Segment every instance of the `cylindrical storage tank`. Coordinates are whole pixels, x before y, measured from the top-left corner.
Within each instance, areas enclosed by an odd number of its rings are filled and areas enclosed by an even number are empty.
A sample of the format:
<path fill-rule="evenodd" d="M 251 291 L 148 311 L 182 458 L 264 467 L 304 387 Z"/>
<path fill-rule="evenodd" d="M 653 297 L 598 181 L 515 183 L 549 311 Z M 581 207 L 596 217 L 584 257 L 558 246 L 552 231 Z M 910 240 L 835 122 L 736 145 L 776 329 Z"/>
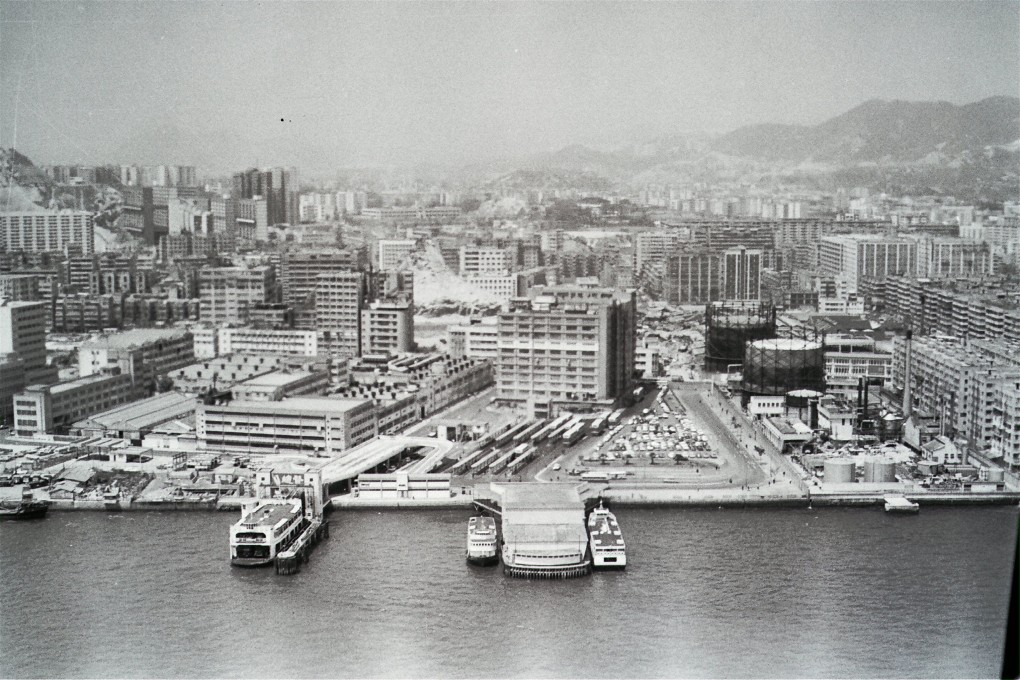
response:
<path fill-rule="evenodd" d="M 896 465 L 894 461 L 887 459 L 879 459 L 873 461 L 873 481 L 877 483 L 891 483 L 896 481 Z"/>
<path fill-rule="evenodd" d="M 705 352 L 705 370 L 712 372 L 727 372 L 730 365 L 743 363 L 746 345 L 751 342 L 776 336 L 775 308 L 763 306 L 757 309 L 745 309 L 725 305 L 710 305 L 706 309 Z"/>
<path fill-rule="evenodd" d="M 784 395 L 797 390 L 825 391 L 825 368 L 824 349 L 821 342 L 801 339 L 767 339 L 750 343 L 747 347 L 743 364 L 742 387 L 745 395 L 774 396 Z"/>
<path fill-rule="evenodd" d="M 862 468 L 862 481 L 865 483 L 870 483 L 875 481 L 875 475 L 876 461 L 870 458 L 863 461 Z"/>
<path fill-rule="evenodd" d="M 855 481 L 855 464 L 853 460 L 848 458 L 832 458 L 825 461 L 824 466 L 824 478 L 826 483 L 851 483 Z"/>

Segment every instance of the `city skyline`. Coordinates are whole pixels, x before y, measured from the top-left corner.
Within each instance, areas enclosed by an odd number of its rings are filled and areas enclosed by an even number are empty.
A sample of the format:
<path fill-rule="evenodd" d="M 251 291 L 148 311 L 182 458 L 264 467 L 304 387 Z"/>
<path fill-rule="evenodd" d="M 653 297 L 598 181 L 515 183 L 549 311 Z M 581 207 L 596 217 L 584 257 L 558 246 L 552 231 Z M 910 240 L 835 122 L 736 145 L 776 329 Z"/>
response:
<path fill-rule="evenodd" d="M 281 3 L 256 6 L 181 3 L 163 7 L 108 3 L 55 6 L 28 2 L 0 9 L 0 146 L 14 146 L 43 162 L 190 162 L 194 156 L 222 158 L 223 167 L 253 164 L 295 165 L 313 172 L 362 165 L 452 164 L 548 152 L 576 143 L 600 147 L 638 143 L 681 132 L 720 133 L 759 123 L 816 124 L 870 100 L 943 100 L 958 104 L 1015 93 L 1020 71 L 1015 55 L 1020 41 L 1020 6 L 1016 3 L 689 3 L 651 5 L 523 3 L 510 5 Z"/>

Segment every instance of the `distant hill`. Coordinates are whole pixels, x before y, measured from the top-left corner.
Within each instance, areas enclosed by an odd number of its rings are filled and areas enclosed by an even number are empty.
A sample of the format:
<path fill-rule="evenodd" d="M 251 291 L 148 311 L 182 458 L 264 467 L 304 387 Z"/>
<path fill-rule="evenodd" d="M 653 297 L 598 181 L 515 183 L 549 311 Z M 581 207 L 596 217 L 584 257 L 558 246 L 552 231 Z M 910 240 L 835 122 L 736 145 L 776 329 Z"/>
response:
<path fill-rule="evenodd" d="M 1020 139 L 1020 99 L 1012 97 L 994 97 L 960 107 L 947 102 L 915 102 L 871 100 L 841 115 L 815 126 L 759 125 L 740 128 L 715 140 L 712 147 L 723 153 L 769 161 L 780 160 L 801 162 L 818 161 L 846 165 L 868 162 L 918 162 L 934 153 L 949 157 L 966 152 L 981 152 L 985 147 L 1008 145 Z"/>
<path fill-rule="evenodd" d="M 30 159 L 13 149 L 0 149 L 0 210 L 36 210 L 51 192 L 53 185 L 52 180 L 36 167 Z"/>
<path fill-rule="evenodd" d="M 841 115 L 814 126 L 766 124 L 743 127 L 714 138 L 692 134 L 676 134 L 629 147 L 597 149 L 575 144 L 516 164 L 533 170 L 582 172 L 634 189 L 650 184 L 731 181 L 763 184 L 792 182 L 827 188 L 850 184 L 868 186 L 880 191 L 953 195 L 963 200 L 999 202 L 1020 197 L 1020 98 L 1002 96 L 960 106 L 945 102 L 869 101 Z"/>

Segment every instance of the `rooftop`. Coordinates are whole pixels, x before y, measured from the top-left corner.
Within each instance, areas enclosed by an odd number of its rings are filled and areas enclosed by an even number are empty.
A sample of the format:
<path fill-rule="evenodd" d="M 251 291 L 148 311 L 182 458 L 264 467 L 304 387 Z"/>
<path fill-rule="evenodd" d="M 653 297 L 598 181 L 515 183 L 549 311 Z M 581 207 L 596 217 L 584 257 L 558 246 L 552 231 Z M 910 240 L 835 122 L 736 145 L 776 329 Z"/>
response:
<path fill-rule="evenodd" d="M 281 387 L 289 385 L 293 382 L 305 379 L 315 374 L 311 371 L 303 370 L 288 371 L 278 370 L 248 379 L 238 384 L 239 387 Z"/>
<path fill-rule="evenodd" d="M 162 329 L 152 328 L 140 328 L 104 335 L 100 335 L 82 343 L 81 348 L 86 349 L 128 349 L 142 346 L 158 342 L 181 339 L 191 332 L 185 329 L 171 328 Z"/>
<path fill-rule="evenodd" d="M 98 374 L 84 377 L 69 381 L 48 385 L 33 385 L 26 387 L 25 391 L 38 392 L 43 392 L 47 391 L 52 395 L 74 390 L 87 385 L 121 377 L 119 374 Z"/>
<path fill-rule="evenodd" d="M 248 401 L 234 401 L 225 407 L 208 407 L 217 409 L 226 408 L 233 410 L 263 413 L 310 414 L 322 415 L 326 414 L 339 415 L 366 405 L 371 405 L 371 400 L 365 399 L 340 399 L 329 397 L 292 397 L 274 402 Z"/>
<path fill-rule="evenodd" d="M 573 484 L 523 483 L 513 483 L 498 486 L 502 494 L 502 507 L 506 510 L 555 510 L 566 509 L 583 511 L 583 504 L 577 486 Z"/>
<path fill-rule="evenodd" d="M 74 428 L 95 427 L 103 427 L 110 428 L 115 426 L 119 429 L 136 430 L 175 419 L 194 411 L 197 404 L 195 399 L 176 392 L 169 392 L 119 406 L 74 423 Z"/>
<path fill-rule="evenodd" d="M 290 502 L 286 503 L 275 502 L 261 505 L 257 507 L 240 520 L 240 524 L 250 524 L 273 527 L 282 521 L 291 518 L 296 514 L 300 514 L 300 509 Z"/>

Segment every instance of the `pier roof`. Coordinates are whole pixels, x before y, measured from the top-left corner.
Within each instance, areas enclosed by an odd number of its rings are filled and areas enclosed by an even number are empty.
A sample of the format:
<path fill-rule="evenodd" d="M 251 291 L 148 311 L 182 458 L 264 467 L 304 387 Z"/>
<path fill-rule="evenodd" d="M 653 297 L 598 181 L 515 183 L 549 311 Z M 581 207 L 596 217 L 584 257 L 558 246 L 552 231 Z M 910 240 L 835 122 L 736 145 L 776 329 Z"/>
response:
<path fill-rule="evenodd" d="M 573 484 L 537 483 L 513 483 L 497 486 L 502 495 L 502 507 L 507 510 L 583 510 L 584 506 L 579 492 L 578 485 Z"/>

